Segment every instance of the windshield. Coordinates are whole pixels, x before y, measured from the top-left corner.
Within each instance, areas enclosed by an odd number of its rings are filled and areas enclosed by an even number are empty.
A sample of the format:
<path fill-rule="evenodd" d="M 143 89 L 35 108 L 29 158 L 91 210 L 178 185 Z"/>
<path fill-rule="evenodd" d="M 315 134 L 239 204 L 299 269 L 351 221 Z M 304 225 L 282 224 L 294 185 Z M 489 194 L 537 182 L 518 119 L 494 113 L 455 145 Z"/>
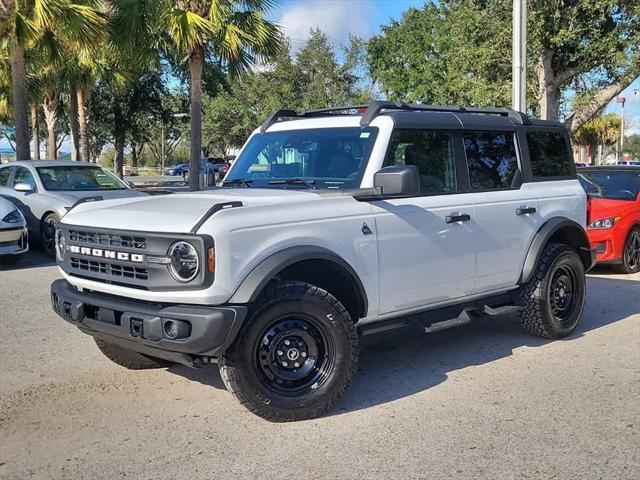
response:
<path fill-rule="evenodd" d="M 308 129 L 256 134 L 250 139 L 225 179 L 224 184 L 233 186 L 237 184 L 254 187 L 291 188 L 295 186 L 302 188 L 359 188 L 378 130 L 374 128 L 334 128 Z"/>
<path fill-rule="evenodd" d="M 96 166 L 54 166 L 50 167 L 39 167 L 36 169 L 45 189 L 49 191 L 70 191 L 93 190 L 123 190 L 128 188 L 125 184 L 114 175 Z"/>
<path fill-rule="evenodd" d="M 579 180 L 587 194 L 593 197 L 623 200 L 635 200 L 640 192 L 640 171 L 601 171 L 581 171 L 578 176 Z"/>

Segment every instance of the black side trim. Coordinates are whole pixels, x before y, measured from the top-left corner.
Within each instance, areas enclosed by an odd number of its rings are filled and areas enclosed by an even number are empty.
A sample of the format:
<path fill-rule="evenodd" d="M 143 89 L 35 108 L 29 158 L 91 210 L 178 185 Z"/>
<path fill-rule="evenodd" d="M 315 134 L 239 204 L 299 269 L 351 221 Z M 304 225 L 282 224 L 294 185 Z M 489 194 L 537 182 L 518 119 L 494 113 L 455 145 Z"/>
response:
<path fill-rule="evenodd" d="M 231 201 L 229 202 L 217 203 L 206 212 L 198 221 L 190 231 L 191 234 L 196 234 L 196 233 L 204 223 L 207 220 L 213 215 L 220 210 L 229 208 L 240 207 L 243 205 L 241 201 Z"/>
<path fill-rule="evenodd" d="M 101 201 L 105 198 L 102 196 L 92 196 L 88 197 L 82 198 L 76 201 L 72 206 L 67 208 L 67 212 L 70 211 L 77 206 L 83 203 L 85 203 L 95 201 Z"/>
<path fill-rule="evenodd" d="M 336 264 L 346 271 L 355 283 L 360 296 L 361 310 L 362 317 L 366 316 L 368 309 L 368 301 L 366 291 L 360 279 L 354 269 L 344 260 L 334 253 L 321 247 L 311 246 L 296 246 L 277 252 L 264 260 L 250 272 L 237 289 L 229 301 L 230 304 L 246 304 L 254 302 L 267 283 L 281 271 L 287 267 L 304 260 L 326 260 Z"/>
<path fill-rule="evenodd" d="M 415 326 L 422 329 L 438 322 L 456 318 L 464 311 L 482 311 L 483 307 L 487 305 L 492 308 L 496 308 L 504 306 L 523 306 L 523 303 L 519 288 L 507 292 L 488 296 L 469 301 L 463 301 L 459 303 L 442 307 L 430 308 L 414 313 L 358 325 L 358 332 L 362 335 L 369 335 L 404 327 Z"/>
<path fill-rule="evenodd" d="M 594 264 L 591 253 L 589 240 L 585 229 L 580 225 L 574 221 L 563 217 L 554 217 L 547 221 L 538 231 L 532 242 L 526 257 L 521 275 L 518 283 L 523 284 L 529 281 L 535 269 L 544 248 L 554 234 L 565 228 L 572 235 L 572 239 L 585 266 L 585 271 L 590 270 Z"/>

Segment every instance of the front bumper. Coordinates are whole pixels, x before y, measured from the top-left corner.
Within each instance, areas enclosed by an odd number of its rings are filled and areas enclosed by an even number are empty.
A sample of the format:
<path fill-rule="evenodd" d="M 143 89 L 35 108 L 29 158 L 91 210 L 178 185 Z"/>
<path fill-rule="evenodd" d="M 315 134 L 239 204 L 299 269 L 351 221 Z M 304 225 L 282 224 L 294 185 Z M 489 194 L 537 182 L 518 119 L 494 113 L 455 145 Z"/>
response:
<path fill-rule="evenodd" d="M 587 232 L 592 249 L 596 252 L 596 259 L 597 263 L 621 263 L 624 240 L 618 240 L 619 237 L 624 238 L 624 235 L 616 235 L 615 226 L 613 228 L 600 230 L 588 230 Z"/>
<path fill-rule="evenodd" d="M 63 319 L 75 325 L 85 333 L 140 353 L 191 366 L 197 366 L 221 355 L 236 337 L 246 316 L 247 310 L 246 306 L 220 306 L 214 307 L 186 305 L 164 305 L 91 292 L 77 290 L 64 279 L 54 281 L 51 285 L 51 300 L 54 311 Z M 166 322 L 173 322 L 185 327 L 180 329 L 182 338 L 172 339 L 167 336 Z"/>
<path fill-rule="evenodd" d="M 15 255 L 24 253 L 28 251 L 28 230 L 24 227 L 15 227 L 17 228 L 0 229 L 0 255 Z"/>

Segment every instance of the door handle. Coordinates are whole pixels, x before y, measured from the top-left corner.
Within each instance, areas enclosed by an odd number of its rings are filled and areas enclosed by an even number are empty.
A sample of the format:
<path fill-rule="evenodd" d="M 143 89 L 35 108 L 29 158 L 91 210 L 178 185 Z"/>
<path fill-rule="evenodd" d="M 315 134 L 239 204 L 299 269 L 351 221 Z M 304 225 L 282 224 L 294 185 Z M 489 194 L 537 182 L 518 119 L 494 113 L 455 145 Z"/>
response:
<path fill-rule="evenodd" d="M 446 223 L 448 224 L 460 222 L 465 222 L 470 220 L 471 219 L 470 215 L 463 213 L 461 214 L 455 213 L 445 217 Z"/>
<path fill-rule="evenodd" d="M 537 213 L 535 212 L 537 211 L 535 207 L 520 207 L 516 209 L 516 215 L 521 216 L 521 215 Z"/>

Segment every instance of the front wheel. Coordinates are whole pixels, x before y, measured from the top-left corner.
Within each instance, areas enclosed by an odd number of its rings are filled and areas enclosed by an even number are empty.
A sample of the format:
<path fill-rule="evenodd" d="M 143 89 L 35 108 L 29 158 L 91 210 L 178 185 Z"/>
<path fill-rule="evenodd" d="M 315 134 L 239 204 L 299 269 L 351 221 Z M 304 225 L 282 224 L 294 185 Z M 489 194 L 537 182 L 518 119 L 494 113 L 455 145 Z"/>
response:
<path fill-rule="evenodd" d="M 525 305 L 519 312 L 521 323 L 524 330 L 533 335 L 544 338 L 557 339 L 567 336 L 572 333 L 580 321 L 584 308 L 586 289 L 586 283 L 584 267 L 577 253 L 565 244 L 551 244 L 546 246 L 539 260 L 532 278 L 529 282 L 520 288 Z"/>
<path fill-rule="evenodd" d="M 622 264 L 616 269 L 622 273 L 629 274 L 640 272 L 640 227 L 633 227 L 629 232 L 625 241 L 624 250 L 623 248 Z"/>
<path fill-rule="evenodd" d="M 274 422 L 294 421 L 318 417 L 332 407 L 347 389 L 357 369 L 359 350 L 357 333 L 353 322 L 343 305 L 327 291 L 307 283 L 288 281 L 271 286 L 258 303 L 245 331 L 221 360 L 221 376 L 228 390 L 249 410 L 261 417 Z"/>
<path fill-rule="evenodd" d="M 58 215 L 54 213 L 50 213 L 42 220 L 40 236 L 41 244 L 44 251 L 50 258 L 55 258 L 56 254 L 55 247 L 55 234 L 59 221 Z"/>

